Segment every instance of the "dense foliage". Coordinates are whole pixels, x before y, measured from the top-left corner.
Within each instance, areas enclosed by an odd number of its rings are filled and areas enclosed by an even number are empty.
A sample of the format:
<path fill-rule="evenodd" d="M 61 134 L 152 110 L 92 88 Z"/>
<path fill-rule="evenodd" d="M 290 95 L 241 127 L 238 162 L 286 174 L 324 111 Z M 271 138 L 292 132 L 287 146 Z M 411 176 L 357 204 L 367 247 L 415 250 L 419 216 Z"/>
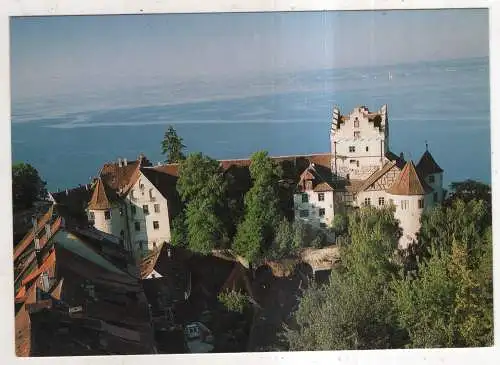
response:
<path fill-rule="evenodd" d="M 46 182 L 42 180 L 37 170 L 31 165 L 27 163 L 17 163 L 12 165 L 12 183 L 13 205 L 14 211 L 31 208 L 36 201 L 44 199 L 47 197 Z"/>
<path fill-rule="evenodd" d="M 400 259 L 395 253 L 399 230 L 391 211 L 365 208 L 348 215 L 348 244 L 341 248 L 342 266 L 332 272 L 329 283 L 322 287 L 313 287 L 306 291 L 295 314 L 296 326 L 286 332 L 291 350 L 305 350 L 397 348 L 488 346 L 493 345 L 493 291 L 491 215 L 489 208 L 489 194 L 481 190 L 477 200 L 472 198 L 465 201 L 456 196 L 445 206 L 439 206 L 424 214 L 417 244 L 405 259 L 413 260 L 410 271 L 408 265 L 399 265 Z"/>
<path fill-rule="evenodd" d="M 243 313 L 248 304 L 249 304 L 248 297 L 239 291 L 230 290 L 226 290 L 219 293 L 218 298 L 219 302 L 224 305 L 225 308 L 229 311 L 240 313 Z"/>
<path fill-rule="evenodd" d="M 185 156 L 183 152 L 186 146 L 183 143 L 183 139 L 177 135 L 176 130 L 170 125 L 165 133 L 164 138 L 161 144 L 162 146 L 162 154 L 166 155 L 166 163 L 178 163 L 185 159 Z"/>
<path fill-rule="evenodd" d="M 238 226 L 237 232 L 234 241 L 233 248 L 237 253 L 246 258 L 250 262 L 252 262 L 263 256 L 262 255 L 271 244 L 274 236 L 274 227 L 278 225 L 281 219 L 277 190 L 278 184 L 281 174 L 281 170 L 264 151 L 254 153 L 251 158 L 250 173 L 252 180 L 252 186 L 245 196 L 244 200 L 245 204 L 244 217 L 242 221 Z"/>
<path fill-rule="evenodd" d="M 315 287 L 308 290 L 302 300 L 295 316 L 297 328 L 289 331 L 287 334 L 291 350 L 325 350 L 387 348 L 398 341 L 393 324 L 394 319 L 391 314 L 391 299 L 388 284 L 397 269 L 391 260 L 397 245 L 399 229 L 391 211 L 387 209 L 378 211 L 374 208 L 365 208 L 352 214 L 349 221 L 351 241 L 349 246 L 341 249 L 342 269 L 332 272 L 329 284 L 321 288 Z"/>
<path fill-rule="evenodd" d="M 185 206 L 184 221 L 184 225 L 178 219 L 174 224 L 175 240 L 183 239 L 187 240 L 187 245 L 192 251 L 204 254 L 210 253 L 212 249 L 227 246 L 227 235 L 220 217 L 224 209 L 225 181 L 218 162 L 200 153 L 192 153 L 181 164 L 179 170 L 179 178 L 177 184 L 177 189 Z"/>

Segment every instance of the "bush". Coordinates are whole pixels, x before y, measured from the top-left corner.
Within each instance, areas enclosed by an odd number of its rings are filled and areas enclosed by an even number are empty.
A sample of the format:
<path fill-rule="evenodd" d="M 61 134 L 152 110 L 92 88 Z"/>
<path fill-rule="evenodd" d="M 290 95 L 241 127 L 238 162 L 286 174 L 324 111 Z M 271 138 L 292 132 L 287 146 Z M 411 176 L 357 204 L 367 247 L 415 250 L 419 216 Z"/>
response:
<path fill-rule="evenodd" d="M 224 305 L 225 308 L 229 311 L 240 313 L 243 313 L 249 302 L 247 296 L 239 291 L 230 290 L 224 291 L 219 293 L 218 298 L 219 302 Z"/>

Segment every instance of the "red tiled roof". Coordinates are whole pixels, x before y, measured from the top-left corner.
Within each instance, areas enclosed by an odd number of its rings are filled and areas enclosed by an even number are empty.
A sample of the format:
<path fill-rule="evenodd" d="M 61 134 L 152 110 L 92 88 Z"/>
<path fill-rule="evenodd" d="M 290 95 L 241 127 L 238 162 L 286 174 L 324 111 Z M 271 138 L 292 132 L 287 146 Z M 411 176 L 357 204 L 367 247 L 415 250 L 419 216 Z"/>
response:
<path fill-rule="evenodd" d="M 40 267 L 31 273 L 22 281 L 21 285 L 25 286 L 26 285 L 30 283 L 32 281 L 38 278 L 44 271 L 48 271 L 53 273 L 55 270 L 55 262 L 56 264 L 55 255 L 55 250 L 53 250 L 50 254 L 44 261 Z M 51 275 L 49 274 L 49 276 L 53 276 Z"/>
<path fill-rule="evenodd" d="M 432 191 L 432 190 L 418 174 L 414 165 L 412 161 L 408 161 L 405 166 L 397 178 L 392 187 L 387 190 L 388 194 L 399 195 L 424 195 Z"/>
<path fill-rule="evenodd" d="M 14 260 L 16 260 L 20 255 L 24 253 L 26 249 L 33 241 L 35 237 L 32 228 L 25 236 L 21 241 L 14 249 Z M 49 222 L 52 217 L 53 211 L 53 206 L 51 205 L 48 210 L 41 218 L 37 220 L 37 226 L 36 235 L 43 229 L 45 229 L 45 225 Z"/>
<path fill-rule="evenodd" d="M 420 174 L 425 177 L 430 174 L 441 173 L 443 172 L 443 170 L 436 162 L 431 154 L 427 149 L 422 156 L 416 167 Z"/>
<path fill-rule="evenodd" d="M 88 206 L 89 209 L 96 210 L 106 210 L 111 208 L 111 204 L 109 200 L 107 194 L 108 196 L 109 190 L 107 192 L 103 182 L 100 177 L 95 184 L 92 196 Z"/>

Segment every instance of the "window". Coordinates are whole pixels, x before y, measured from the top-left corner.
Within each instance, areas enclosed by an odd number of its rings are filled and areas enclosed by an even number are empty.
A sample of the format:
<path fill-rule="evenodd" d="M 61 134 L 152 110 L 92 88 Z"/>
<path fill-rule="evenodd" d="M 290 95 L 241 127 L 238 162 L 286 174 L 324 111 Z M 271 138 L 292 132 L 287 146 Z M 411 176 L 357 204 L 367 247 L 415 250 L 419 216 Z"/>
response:
<path fill-rule="evenodd" d="M 135 201 L 136 199 L 135 195 L 133 194 L 135 193 L 133 189 L 132 189 L 130 193 L 131 200 Z"/>
<path fill-rule="evenodd" d="M 355 131 L 354 134 L 354 138 L 356 139 L 360 138 L 360 132 L 359 131 Z"/>
<path fill-rule="evenodd" d="M 89 220 L 94 221 L 95 221 L 95 216 L 94 212 L 90 211 L 89 214 Z"/>
<path fill-rule="evenodd" d="M 136 213 L 136 206 L 135 205 L 131 205 L 131 211 L 132 215 L 135 215 Z"/>
<path fill-rule="evenodd" d="M 110 220 L 111 218 L 111 212 L 110 210 L 106 210 L 104 213 L 105 220 Z"/>
<path fill-rule="evenodd" d="M 423 209 L 424 207 L 424 199 L 419 199 L 418 202 L 418 207 L 419 209 Z"/>
<path fill-rule="evenodd" d="M 153 194 L 153 189 L 149 189 L 149 197 L 151 201 L 155 201 L 155 198 Z"/>
<path fill-rule="evenodd" d="M 325 216 L 325 208 L 320 208 L 319 211 L 319 216 L 321 217 Z"/>
<path fill-rule="evenodd" d="M 148 205 L 143 205 L 143 209 L 144 215 L 148 215 L 149 213 L 149 209 Z"/>
<path fill-rule="evenodd" d="M 123 207 L 122 209 L 120 206 L 119 211 L 120 216 L 123 216 L 124 214 Z"/>
<path fill-rule="evenodd" d="M 136 222 L 134 223 L 135 229 L 135 231 L 140 231 L 140 222 Z"/>
<path fill-rule="evenodd" d="M 153 221 L 153 226 L 154 230 L 158 230 L 159 228 L 159 221 Z"/>
<path fill-rule="evenodd" d="M 438 200 L 438 193 L 436 192 L 434 192 L 433 196 L 434 202 L 436 202 L 437 204 Z"/>
<path fill-rule="evenodd" d="M 394 203 L 393 199 L 389 199 L 389 203 L 390 205 L 394 205 Z"/>
<path fill-rule="evenodd" d="M 350 164 L 356 164 L 357 162 L 357 160 L 352 159 L 351 161 L 350 159 Z"/>
<path fill-rule="evenodd" d="M 404 210 L 408 209 L 409 204 L 408 201 L 409 200 L 401 200 L 401 209 Z"/>
<path fill-rule="evenodd" d="M 306 183 L 306 190 L 312 190 L 312 182 L 311 180 L 307 180 Z"/>
<path fill-rule="evenodd" d="M 309 211 L 307 210 L 300 210 L 300 217 L 303 218 L 308 217 L 309 215 Z"/>
<path fill-rule="evenodd" d="M 366 147 L 366 152 L 370 151 L 369 150 L 369 147 L 367 145 Z"/>
<path fill-rule="evenodd" d="M 302 203 L 308 203 L 309 199 L 308 201 L 308 194 L 302 194 Z"/>
<path fill-rule="evenodd" d="M 365 198 L 364 203 L 365 206 L 370 206 L 371 204 L 371 199 L 369 198 Z"/>
<path fill-rule="evenodd" d="M 320 228 L 326 228 L 327 226 L 327 224 L 323 222 L 320 222 Z"/>
<path fill-rule="evenodd" d="M 354 153 L 355 151 L 355 146 L 349 146 L 349 151 L 350 153 Z"/>
<path fill-rule="evenodd" d="M 325 196 L 324 193 L 318 193 L 318 201 L 323 201 L 325 200 Z"/>
<path fill-rule="evenodd" d="M 430 175 L 428 178 L 429 183 L 431 183 L 431 184 L 435 182 L 435 178 L 434 175 Z"/>
<path fill-rule="evenodd" d="M 380 206 L 386 205 L 385 204 L 385 198 L 383 197 L 379 197 L 378 201 L 379 205 Z"/>
<path fill-rule="evenodd" d="M 359 120 L 357 117 L 354 121 L 354 126 L 355 128 L 359 128 Z"/>
<path fill-rule="evenodd" d="M 160 205 L 158 204 L 154 204 L 154 212 L 156 213 L 160 213 Z"/>

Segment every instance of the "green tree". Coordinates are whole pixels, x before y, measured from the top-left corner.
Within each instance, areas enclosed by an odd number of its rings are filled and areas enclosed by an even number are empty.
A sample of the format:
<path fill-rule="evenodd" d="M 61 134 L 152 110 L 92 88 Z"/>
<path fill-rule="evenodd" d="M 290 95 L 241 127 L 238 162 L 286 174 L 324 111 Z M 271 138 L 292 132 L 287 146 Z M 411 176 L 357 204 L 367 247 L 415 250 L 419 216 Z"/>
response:
<path fill-rule="evenodd" d="M 200 153 L 192 153 L 180 165 L 177 189 L 182 200 L 185 205 L 185 213 L 184 226 L 177 221 L 179 237 L 185 235 L 188 247 L 192 250 L 207 255 L 214 248 L 227 246 L 227 235 L 225 231 L 223 222 L 220 218 L 224 211 L 225 181 L 218 162 Z"/>
<path fill-rule="evenodd" d="M 493 344 L 492 251 L 491 226 L 484 228 L 488 223 L 488 216 L 484 210 L 485 202 L 472 200 L 467 203 L 457 199 L 450 207 L 436 209 L 422 221 L 420 238 L 428 246 L 428 252 L 417 261 L 416 276 L 401 273 L 400 278 L 392 283 L 394 305 L 400 326 L 408 332 L 410 340 L 408 347 L 449 347 L 488 346 Z"/>
<path fill-rule="evenodd" d="M 187 246 L 188 240 L 187 236 L 188 234 L 186 225 L 186 221 L 185 212 L 183 211 L 175 217 L 172 222 L 171 241 L 174 246 L 178 246 L 183 247 Z"/>
<path fill-rule="evenodd" d="M 268 252 L 266 256 L 270 259 L 280 259 L 289 255 L 293 253 L 293 248 L 294 228 L 293 224 L 283 217 L 280 222 L 277 226 L 275 231 L 273 243 Z"/>
<path fill-rule="evenodd" d="M 390 348 L 399 346 L 404 338 L 397 329 L 392 312 L 389 284 L 398 267 L 393 263 L 392 258 L 401 232 L 390 209 L 379 210 L 368 207 L 351 214 L 349 218 L 350 244 L 341 248 L 342 268 L 332 272 L 329 284 L 321 287 L 313 287 L 305 292 L 295 316 L 297 327 L 286 332 L 291 350 L 332 350 Z"/>
<path fill-rule="evenodd" d="M 228 291 L 223 291 L 219 293 L 218 298 L 219 302 L 224 305 L 225 308 L 229 311 L 240 313 L 243 313 L 249 303 L 248 297 L 239 291 L 232 290 Z"/>
<path fill-rule="evenodd" d="M 166 155 L 167 159 L 166 160 L 167 163 L 178 163 L 185 159 L 185 156 L 183 152 L 186 146 L 183 143 L 183 139 L 179 136 L 177 134 L 176 130 L 170 125 L 164 135 L 164 138 L 162 142 L 162 154 Z"/>
<path fill-rule="evenodd" d="M 14 211 L 30 208 L 32 207 L 35 201 L 44 199 L 47 197 L 46 182 L 42 180 L 37 170 L 31 165 L 27 163 L 17 163 L 12 165 L 12 183 L 13 205 Z"/>
<path fill-rule="evenodd" d="M 346 234 L 348 229 L 348 220 L 347 215 L 341 213 L 337 213 L 334 217 L 332 224 L 332 229 L 336 236 L 341 236 Z"/>
<path fill-rule="evenodd" d="M 250 262 L 254 261 L 262 256 L 272 243 L 274 234 L 274 227 L 279 224 L 281 217 L 279 206 L 279 201 L 277 192 L 279 180 L 281 175 L 281 169 L 272 160 L 264 150 L 253 154 L 251 158 L 250 171 L 253 185 L 245 195 L 245 213 L 243 221 L 239 224 L 233 246 L 234 250 Z"/>

